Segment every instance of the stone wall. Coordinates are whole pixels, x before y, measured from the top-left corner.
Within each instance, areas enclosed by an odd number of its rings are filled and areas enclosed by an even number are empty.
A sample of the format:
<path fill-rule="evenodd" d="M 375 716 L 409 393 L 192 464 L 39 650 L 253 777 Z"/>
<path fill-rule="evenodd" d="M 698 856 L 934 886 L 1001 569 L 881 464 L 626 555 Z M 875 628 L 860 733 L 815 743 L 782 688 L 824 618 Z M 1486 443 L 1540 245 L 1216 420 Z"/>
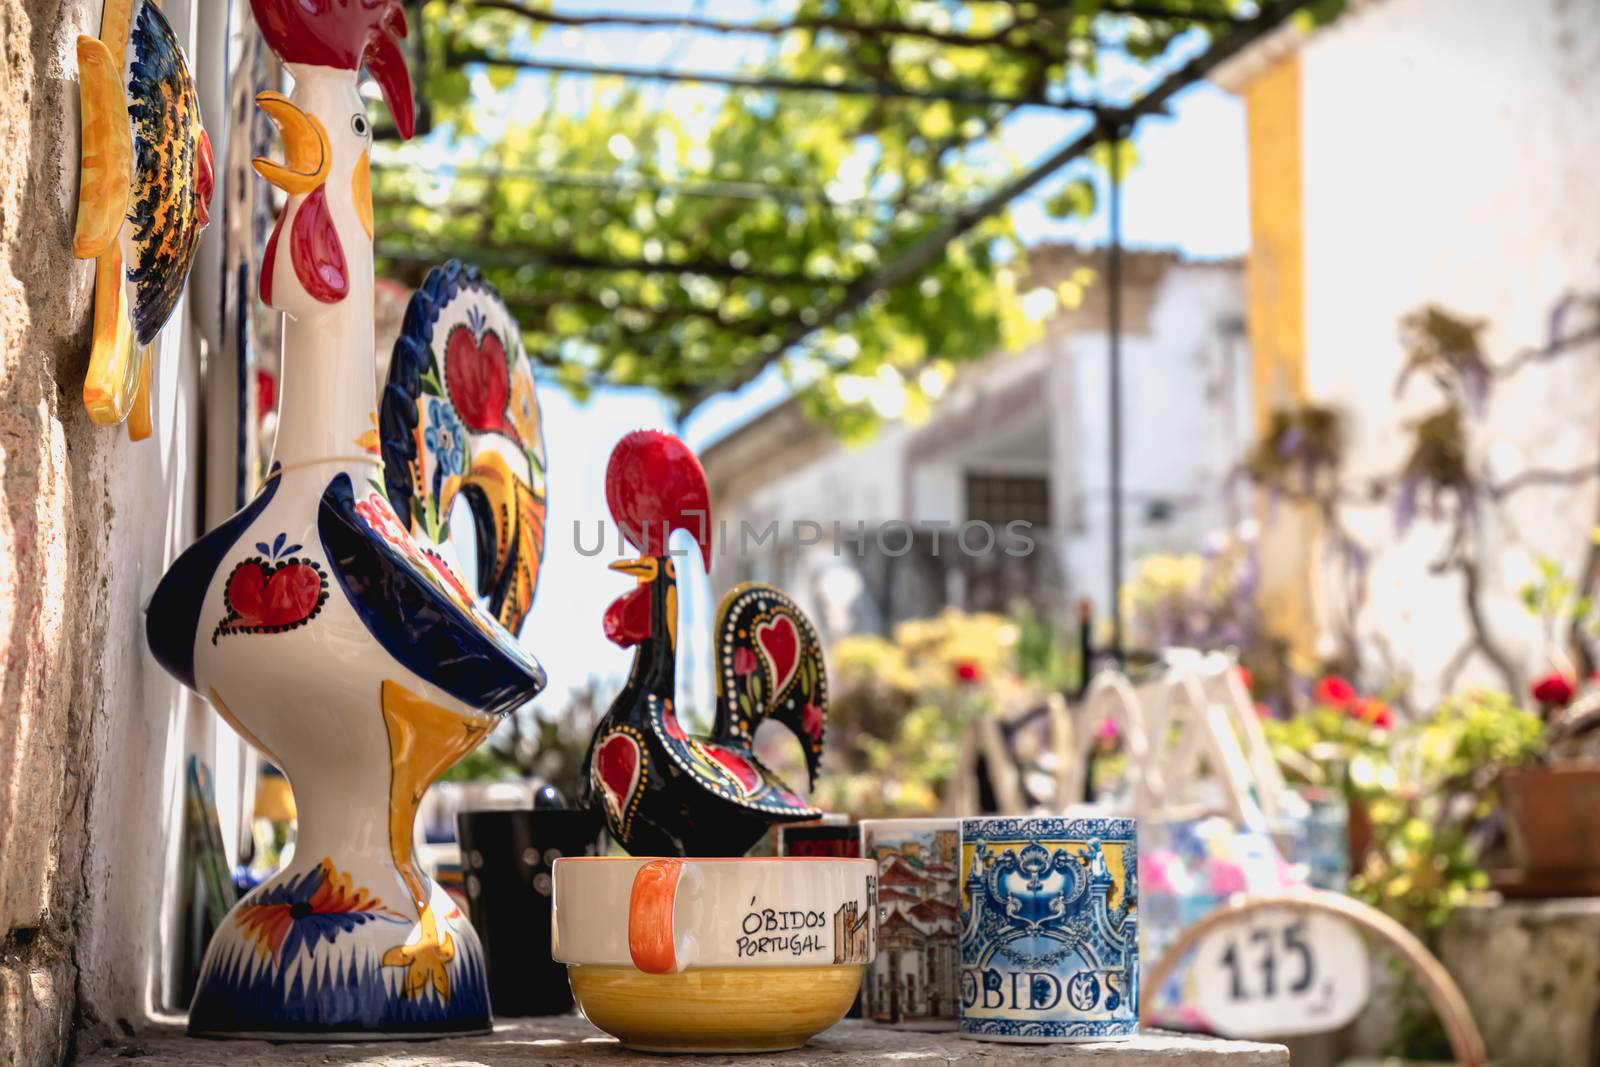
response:
<path fill-rule="evenodd" d="M 94 710 L 102 703 L 103 604 L 113 506 L 105 477 L 112 440 L 89 423 L 74 391 L 86 367 L 93 277 L 70 258 L 76 179 L 75 33 L 87 22 L 82 0 L 0 0 L 0 26 L 5 54 L 0 74 L 0 222 L 0 594 L 0 932 L 0 1063 L 33 1065 L 57 1060 L 66 1044 L 77 997 L 73 937 L 82 887 L 75 857 L 83 852 L 88 793 L 84 762 Z"/>
<path fill-rule="evenodd" d="M 1576 898 L 1540 901 L 1509 901 L 1498 907 L 1468 907 L 1457 912 L 1442 931 L 1440 957 L 1459 984 L 1485 1040 L 1491 1060 L 1521 1067 L 1581 1067 L 1600 1064 L 1600 898 Z"/>
<path fill-rule="evenodd" d="M 173 550 L 194 534 L 195 362 L 181 307 L 163 342 L 156 394 L 156 436 L 138 444 L 87 421 L 80 399 L 90 340 L 93 266 L 70 257 L 79 161 L 75 36 L 98 27 L 97 0 L 0 0 L 0 312 L 0 1066 L 52 1064 L 156 1008 L 161 936 L 181 810 L 181 753 L 194 742 L 187 700 L 151 667 L 144 654 L 140 604 Z M 181 0 L 165 5 L 177 21 L 191 8 Z"/>

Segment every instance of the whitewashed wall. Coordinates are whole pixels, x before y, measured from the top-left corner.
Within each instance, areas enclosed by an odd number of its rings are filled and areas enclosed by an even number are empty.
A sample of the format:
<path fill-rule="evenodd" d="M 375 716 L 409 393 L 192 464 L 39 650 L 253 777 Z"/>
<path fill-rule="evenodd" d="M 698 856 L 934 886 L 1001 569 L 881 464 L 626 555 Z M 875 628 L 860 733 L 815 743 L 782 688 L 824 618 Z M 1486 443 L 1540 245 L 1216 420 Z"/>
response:
<path fill-rule="evenodd" d="M 88 848 L 82 859 L 85 894 L 79 926 L 80 1012 L 91 1020 L 141 1022 L 176 1005 L 175 974 L 186 918 L 181 906 L 192 873 L 183 862 L 186 759 L 195 754 L 213 771 L 228 857 L 235 858 L 242 799 L 243 746 L 212 712 L 150 659 L 145 639 L 144 604 L 170 561 L 194 539 L 204 524 L 197 511 L 197 489 L 206 476 L 201 459 L 201 339 L 195 324 L 200 278 L 196 278 L 162 335 L 154 402 L 155 434 L 145 442 L 129 442 L 123 429 L 99 431 L 115 437 L 109 473 L 119 500 L 114 519 L 119 547 L 105 591 L 107 704 L 94 744 L 94 779 L 89 805 Z M 163 6 L 190 58 L 217 158 L 226 147 L 216 50 L 225 46 L 226 4 L 170 0 Z M 211 202 L 216 219 L 223 191 L 219 186 Z M 221 227 L 211 227 L 206 244 L 215 244 Z M 222 468 L 232 470 L 231 458 L 220 456 Z M 207 257 L 196 264 L 197 275 L 207 268 Z"/>
<path fill-rule="evenodd" d="M 1039 542 L 1064 554 L 1070 595 L 1091 597 L 1102 612 L 1108 608 L 1109 530 L 1107 463 L 1106 336 L 1103 329 L 1076 319 L 1017 355 L 997 355 L 961 373 L 924 424 L 887 423 L 872 441 L 860 447 L 837 447 L 746 494 L 714 503 L 734 532 L 742 519 L 761 527 L 775 520 L 786 535 L 797 520 L 823 524 L 825 545 L 790 557 L 763 556 L 754 576 L 788 586 L 805 602 L 807 586 L 823 585 L 836 568 L 826 536 L 835 520 L 849 533 L 858 524 L 964 522 L 964 472 L 1037 474 L 1050 477 L 1055 543 Z M 1227 474 L 1250 438 L 1248 349 L 1240 330 L 1245 307 L 1240 265 L 1173 262 L 1153 288 L 1146 330 L 1131 322 L 1123 341 L 1126 562 L 1150 551 L 1192 550 L 1234 518 L 1224 499 Z M 1145 506 L 1157 497 L 1175 505 L 1170 522 L 1146 523 Z M 716 583 L 722 589 L 732 582 L 739 560 L 719 556 Z"/>
<path fill-rule="evenodd" d="M 1600 3 L 1586 0 L 1387 0 L 1361 6 L 1302 47 L 1307 373 L 1310 396 L 1339 405 L 1351 419 L 1351 481 L 1395 471 L 1405 458 L 1400 426 L 1437 404 L 1437 394 L 1418 380 L 1398 399 L 1392 389 L 1402 357 L 1396 329 L 1399 317 L 1429 302 L 1487 321 L 1490 361 L 1503 362 L 1525 346 L 1543 345 L 1554 305 L 1568 292 L 1600 293 Z M 1351 511 L 1350 522 L 1362 540 L 1379 547 L 1362 631 L 1373 666 L 1417 679 L 1419 700 L 1431 700 L 1444 667 L 1466 639 L 1459 580 L 1426 574 L 1441 548 L 1441 530 L 1424 522 L 1398 541 L 1387 508 Z M 1503 477 L 1530 466 L 1571 469 L 1600 459 L 1600 346 L 1591 345 L 1553 364 L 1526 372 L 1495 392 L 1484 430 L 1485 457 Z M 1575 573 L 1598 511 L 1593 485 L 1580 490 L 1534 490 L 1517 497 L 1511 524 L 1492 522 L 1488 606 L 1496 630 L 1532 672 L 1541 669 L 1536 628 L 1514 598 L 1536 552 L 1553 555 Z M 1469 664 L 1462 681 L 1499 683 L 1478 658 Z"/>
<path fill-rule="evenodd" d="M 1242 277 L 1236 264 L 1185 264 L 1169 271 L 1154 300 L 1150 333 L 1122 338 L 1124 575 L 1140 557 L 1156 552 L 1196 552 L 1210 535 L 1234 526 L 1243 516 L 1244 497 L 1229 477 L 1252 437 L 1248 344 L 1243 335 L 1244 298 Z M 1068 384 L 1057 393 L 1070 395 L 1071 417 L 1054 423 L 1061 438 L 1055 453 L 1069 458 L 1071 493 L 1059 493 L 1073 524 L 1066 528 L 1069 572 L 1081 586 L 1075 593 L 1092 599 L 1101 618 L 1109 613 L 1110 530 L 1107 336 L 1103 333 L 1077 333 L 1066 338 Z M 1148 522 L 1147 510 L 1157 500 L 1174 508 L 1170 522 Z"/>

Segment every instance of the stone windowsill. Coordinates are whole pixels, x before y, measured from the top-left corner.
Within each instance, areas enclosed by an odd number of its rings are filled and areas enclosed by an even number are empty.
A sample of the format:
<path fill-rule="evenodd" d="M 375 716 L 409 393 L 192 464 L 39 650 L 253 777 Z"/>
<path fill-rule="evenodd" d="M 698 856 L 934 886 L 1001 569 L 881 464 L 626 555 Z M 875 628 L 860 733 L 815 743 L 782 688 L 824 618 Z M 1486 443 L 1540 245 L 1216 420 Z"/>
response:
<path fill-rule="evenodd" d="M 115 1041 L 76 1060 L 79 1067 L 269 1067 L 524 1067 L 529 1064 L 588 1065 L 640 1059 L 576 1016 L 501 1021 L 492 1035 L 435 1041 L 356 1044 L 271 1044 L 253 1041 L 223 1042 L 189 1039 L 178 1026 L 157 1028 L 137 1037 Z M 1111 1067 L 1288 1067 L 1290 1054 L 1284 1046 L 1152 1032 L 1122 1041 L 1048 1045 L 997 1044 L 963 1039 L 954 1034 L 892 1031 L 847 1020 L 815 1039 L 804 1049 L 782 1054 L 659 1058 L 663 1064 L 711 1063 L 755 1067 L 770 1063 L 796 1067 L 873 1062 L 1004 1065 L 1087 1065 Z"/>

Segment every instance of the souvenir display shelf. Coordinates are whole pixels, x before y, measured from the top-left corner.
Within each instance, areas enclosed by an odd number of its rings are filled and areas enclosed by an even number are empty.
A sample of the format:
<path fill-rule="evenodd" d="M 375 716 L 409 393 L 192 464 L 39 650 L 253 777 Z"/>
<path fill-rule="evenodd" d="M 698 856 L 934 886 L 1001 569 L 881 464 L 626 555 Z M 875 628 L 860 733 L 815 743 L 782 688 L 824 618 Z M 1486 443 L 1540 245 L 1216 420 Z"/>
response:
<path fill-rule="evenodd" d="M 574 1014 L 557 1018 L 499 1020 L 492 1035 L 417 1043 L 335 1044 L 271 1044 L 247 1041 L 218 1042 L 186 1038 L 178 1025 L 119 1040 L 81 1056 L 78 1067 L 124 1067 L 133 1056 L 140 1067 L 212 1067 L 223 1052 L 231 1067 L 357 1067 L 395 1067 L 418 1064 L 469 1064 L 479 1067 L 523 1067 L 528 1064 L 578 1065 L 638 1062 L 642 1057 L 627 1051 Z M 1128 1039 L 1080 1044 L 1002 1045 L 961 1038 L 951 1032 L 901 1032 L 845 1020 L 795 1052 L 733 1056 L 677 1056 L 660 1061 L 677 1067 L 705 1063 L 758 1067 L 770 1063 L 801 1067 L 882 1061 L 900 1064 L 966 1064 L 1091 1065 L 1095 1067 L 1154 1067 L 1181 1063 L 1188 1067 L 1288 1067 L 1290 1051 L 1281 1045 L 1215 1039 L 1153 1031 Z"/>

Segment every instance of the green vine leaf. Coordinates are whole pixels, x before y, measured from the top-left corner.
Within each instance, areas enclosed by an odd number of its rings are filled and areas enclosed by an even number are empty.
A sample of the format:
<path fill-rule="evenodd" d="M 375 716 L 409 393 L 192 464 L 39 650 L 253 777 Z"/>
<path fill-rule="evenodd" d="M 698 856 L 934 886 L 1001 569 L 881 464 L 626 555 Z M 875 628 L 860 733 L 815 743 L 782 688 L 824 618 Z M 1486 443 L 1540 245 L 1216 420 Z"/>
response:
<path fill-rule="evenodd" d="M 373 157 L 379 270 L 413 284 L 436 262 L 453 255 L 475 263 L 509 301 L 532 359 L 581 400 L 599 385 L 648 387 L 676 403 L 681 413 L 770 369 L 798 395 L 802 410 L 849 440 L 868 436 L 883 419 L 923 412 L 958 364 L 1030 343 L 1042 333 L 1027 258 L 1008 213 L 989 217 L 945 248 L 944 256 L 819 331 L 810 327 L 918 243 L 937 238 L 953 216 L 1015 175 L 1019 161 L 995 150 L 994 135 L 1017 106 L 976 100 L 1041 100 L 1099 72 L 1098 40 L 1112 37 L 1138 60 L 1160 58 L 1181 36 L 1230 32 L 1215 16 L 1234 11 L 1236 0 L 1188 0 L 1200 18 L 1119 16 L 1097 1 L 1055 5 L 923 0 L 800 0 L 775 18 L 796 27 L 749 54 L 747 77 L 893 86 L 896 91 L 946 94 L 945 100 L 827 93 L 723 92 L 682 84 L 664 88 L 610 77 L 566 78 L 458 57 L 526 55 L 550 28 L 535 3 L 518 10 L 428 0 L 413 37 L 423 42 L 419 90 L 434 131 L 419 145 L 380 144 Z M 1050 210 L 1079 217 L 1095 211 L 1093 169 L 1109 160 L 1103 152 L 1054 191 Z M 1118 148 L 1124 173 L 1135 163 L 1132 147 Z"/>

